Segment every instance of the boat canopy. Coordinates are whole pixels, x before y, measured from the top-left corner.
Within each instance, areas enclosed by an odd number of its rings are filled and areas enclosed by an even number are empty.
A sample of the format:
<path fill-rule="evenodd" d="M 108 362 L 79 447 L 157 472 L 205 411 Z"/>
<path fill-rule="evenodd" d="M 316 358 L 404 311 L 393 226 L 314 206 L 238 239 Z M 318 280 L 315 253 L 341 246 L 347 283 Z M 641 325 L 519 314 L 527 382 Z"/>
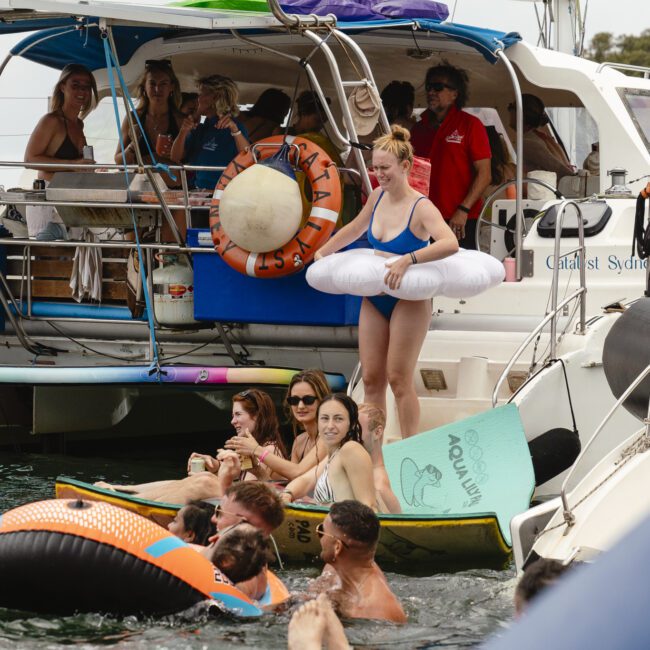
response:
<path fill-rule="evenodd" d="M 58 70 L 72 62 L 82 63 L 93 71 L 105 68 L 105 60 L 98 23 L 101 16 L 88 16 L 76 19 L 59 15 L 52 17 L 10 21 L 5 12 L 0 12 L 0 34 L 33 31 L 11 49 L 12 54 Z M 280 28 L 280 23 L 269 15 L 254 13 L 248 21 L 242 20 L 242 12 L 185 7 L 164 7 L 164 9 L 189 12 L 182 21 L 176 19 L 177 13 L 171 13 L 166 27 L 160 17 L 143 25 L 124 25 L 111 18 L 116 47 L 122 65 L 127 64 L 134 52 L 146 43 L 158 38 L 169 38 L 190 33 L 199 27 L 199 23 L 193 28 L 188 16 L 203 17 L 207 14 L 211 16 L 210 30 L 219 33 L 229 33 L 232 28 L 249 33 L 271 32 Z M 366 32 L 389 28 L 412 28 L 460 43 L 479 51 L 488 61 L 495 62 L 497 53 L 522 39 L 517 32 L 508 33 L 476 27 L 443 22 L 439 19 L 428 16 L 418 18 L 380 17 L 369 18 L 361 13 L 357 18 L 346 11 L 344 20 L 337 22 L 337 29 L 353 33 Z M 288 5 L 282 5 L 286 11 L 297 9 Z M 98 8 L 88 3 L 86 11 Z M 409 14 L 408 7 L 404 2 L 405 11 Z M 177 25 L 186 22 L 187 27 Z M 258 18 L 266 16 L 262 22 Z"/>

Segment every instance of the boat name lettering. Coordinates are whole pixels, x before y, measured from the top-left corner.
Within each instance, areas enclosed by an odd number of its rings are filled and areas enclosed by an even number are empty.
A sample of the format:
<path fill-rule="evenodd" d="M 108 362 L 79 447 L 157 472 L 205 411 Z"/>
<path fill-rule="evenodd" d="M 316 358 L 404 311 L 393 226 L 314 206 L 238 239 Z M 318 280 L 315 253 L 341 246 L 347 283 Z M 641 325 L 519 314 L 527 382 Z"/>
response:
<path fill-rule="evenodd" d="M 601 259 L 597 256 L 591 258 L 587 257 L 586 262 L 586 270 L 602 270 L 606 265 L 607 270 L 620 272 L 627 271 L 645 270 L 647 266 L 647 260 L 642 260 L 632 255 L 625 257 L 620 257 L 614 254 L 607 255 L 606 264 L 601 264 Z M 565 257 L 560 260 L 559 265 L 559 270 L 580 270 L 580 258 L 576 257 L 572 258 Z M 546 269 L 553 270 L 553 255 L 546 256 Z"/>
<path fill-rule="evenodd" d="M 309 522 L 304 520 L 288 521 L 288 534 L 290 539 L 296 539 L 303 544 L 307 544 L 311 542 L 311 539 Z"/>
<path fill-rule="evenodd" d="M 462 439 L 449 433 L 449 446 L 448 455 L 458 479 L 461 483 L 462 487 L 470 498 L 469 501 L 463 502 L 465 507 L 473 506 L 479 503 L 483 497 L 480 489 L 472 476 L 465 478 L 469 472 L 465 459 L 465 452 L 462 445 Z M 473 458 L 477 454 L 471 454 Z M 472 446 L 469 439 L 467 441 Z"/>

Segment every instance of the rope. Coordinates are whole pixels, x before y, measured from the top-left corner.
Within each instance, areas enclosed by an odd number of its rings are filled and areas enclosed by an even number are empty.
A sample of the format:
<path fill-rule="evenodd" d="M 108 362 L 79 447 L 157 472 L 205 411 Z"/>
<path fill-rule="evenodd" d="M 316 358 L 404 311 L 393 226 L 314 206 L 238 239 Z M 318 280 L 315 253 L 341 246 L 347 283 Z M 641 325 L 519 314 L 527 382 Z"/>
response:
<path fill-rule="evenodd" d="M 575 510 L 609 480 L 630 460 L 640 453 L 644 453 L 650 449 L 650 438 L 643 432 L 638 439 L 633 442 L 625 449 L 621 453 L 621 458 L 616 463 L 616 467 L 601 481 L 572 506 L 571 511 Z M 568 524 L 564 519 L 563 521 L 551 527 L 548 527 L 539 532 L 534 539 L 533 545 L 546 533 Z"/>
<path fill-rule="evenodd" d="M 159 380 L 161 373 L 158 344 L 155 333 L 155 326 L 153 320 L 153 308 L 147 280 L 143 253 L 140 240 L 134 208 L 130 208 L 139 262 L 139 270 L 143 285 L 143 290 L 147 312 L 147 318 L 153 350 L 153 359 L 149 372 L 157 372 Z M 123 91 L 132 110 L 133 104 L 127 87 L 121 74 L 118 62 L 114 59 L 110 47 L 107 33 L 103 31 L 102 35 L 108 78 L 110 85 L 114 111 L 122 156 L 127 187 L 130 183 L 126 160 L 124 142 L 121 131 L 115 84 L 113 73 L 113 64 Z M 155 160 L 152 154 L 145 136 L 145 141 L 153 160 Z M 141 129 L 142 127 L 136 113 L 136 118 Z"/>

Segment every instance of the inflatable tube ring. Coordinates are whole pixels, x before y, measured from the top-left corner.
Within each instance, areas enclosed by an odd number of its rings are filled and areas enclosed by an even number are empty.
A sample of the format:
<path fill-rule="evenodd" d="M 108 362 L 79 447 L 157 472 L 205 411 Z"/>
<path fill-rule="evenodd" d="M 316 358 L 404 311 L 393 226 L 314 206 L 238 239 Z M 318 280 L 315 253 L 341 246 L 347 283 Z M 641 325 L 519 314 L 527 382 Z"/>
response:
<path fill-rule="evenodd" d="M 399 289 L 391 290 L 385 283 L 386 263 L 396 259 L 374 255 L 373 249 L 355 249 L 329 255 L 313 263 L 307 271 L 306 280 L 311 287 L 327 293 L 366 296 L 387 294 L 399 299 L 412 300 L 424 300 L 440 295 L 452 298 L 468 298 L 479 294 L 501 283 L 504 278 L 504 267 L 499 261 L 487 254 L 472 250 L 461 249 L 456 253 L 446 258 L 409 267 L 404 275 Z"/>
<path fill-rule="evenodd" d="M 299 151 L 298 164 L 311 183 L 313 199 L 310 215 L 304 226 L 289 242 L 271 252 L 255 253 L 245 250 L 233 242 L 223 228 L 220 220 L 219 207 L 225 189 L 237 175 L 256 163 L 249 149 L 239 153 L 231 162 L 222 174 L 216 187 L 210 207 L 209 222 L 213 241 L 216 250 L 228 265 L 241 273 L 252 277 L 269 278 L 284 276 L 302 270 L 313 258 L 314 253 L 326 242 L 334 230 L 341 207 L 342 195 L 339 172 L 332 160 L 320 147 L 305 138 L 288 136 L 285 143 L 296 145 Z M 259 157 L 263 160 L 273 155 L 285 142 L 284 136 L 274 136 L 261 140 L 258 144 L 274 144 L 278 147 L 261 147 Z M 296 154 L 294 150 L 291 154 L 295 161 Z"/>

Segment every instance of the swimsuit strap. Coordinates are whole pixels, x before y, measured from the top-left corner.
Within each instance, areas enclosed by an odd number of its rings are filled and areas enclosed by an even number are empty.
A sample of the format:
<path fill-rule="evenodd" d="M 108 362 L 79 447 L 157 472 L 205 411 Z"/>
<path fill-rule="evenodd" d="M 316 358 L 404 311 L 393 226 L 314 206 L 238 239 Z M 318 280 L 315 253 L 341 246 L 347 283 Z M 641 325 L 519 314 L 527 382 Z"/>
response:
<path fill-rule="evenodd" d="M 407 224 L 405 230 L 410 228 L 410 224 L 416 207 L 419 202 L 428 197 L 426 197 L 422 195 L 415 201 L 412 207 Z"/>
<path fill-rule="evenodd" d="M 371 230 L 374 219 L 375 213 L 378 205 L 383 197 L 384 193 L 383 189 L 374 206 L 371 214 L 371 218 L 369 228 L 369 230 Z"/>

